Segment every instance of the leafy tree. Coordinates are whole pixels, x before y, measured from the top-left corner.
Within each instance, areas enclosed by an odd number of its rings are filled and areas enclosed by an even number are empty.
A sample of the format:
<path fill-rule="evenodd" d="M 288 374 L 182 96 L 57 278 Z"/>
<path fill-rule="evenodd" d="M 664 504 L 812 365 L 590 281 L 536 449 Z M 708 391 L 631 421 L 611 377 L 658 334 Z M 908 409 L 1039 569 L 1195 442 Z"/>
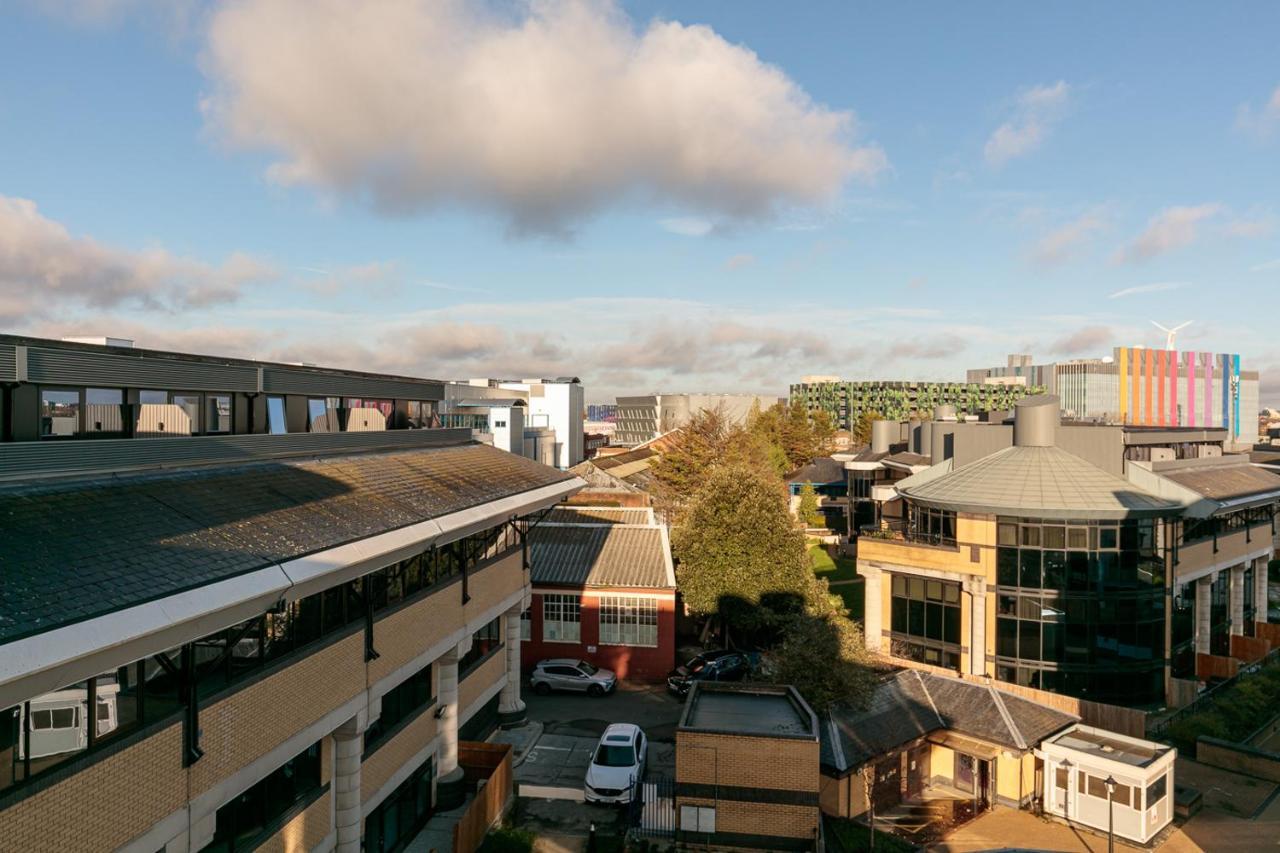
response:
<path fill-rule="evenodd" d="M 812 483 L 804 483 L 801 488 L 798 514 L 801 521 L 808 527 L 818 527 L 824 523 L 824 518 L 819 509 L 818 497 Z"/>
<path fill-rule="evenodd" d="M 713 468 L 721 464 L 741 464 L 781 473 L 785 465 L 779 452 L 760 436 L 752 434 L 739 425 L 731 425 L 721 408 L 699 411 L 671 439 L 659 462 L 652 467 L 653 493 L 656 508 L 673 527 L 678 526 L 694 495 L 705 483 Z"/>
<path fill-rule="evenodd" d="M 852 440 L 855 445 L 865 445 L 870 444 L 872 433 L 872 422 L 883 419 L 883 417 L 879 412 L 873 411 L 868 411 L 859 416 L 851 431 L 852 436 Z"/>
<path fill-rule="evenodd" d="M 784 640 L 773 650 L 774 670 L 772 677 L 779 682 L 793 685 L 816 711 L 822 713 L 838 703 L 858 707 L 863 706 L 874 688 L 875 675 L 859 626 L 832 607 L 820 605 L 790 620 L 784 630 Z M 822 587 L 826 582 L 815 582 Z"/>
<path fill-rule="evenodd" d="M 748 420 L 747 431 L 780 451 L 785 463 L 780 470 L 784 473 L 797 469 L 818 457 L 830 454 L 834 431 L 829 418 L 825 412 L 816 412 L 811 417 L 799 401 L 788 406 L 780 402 L 763 411 L 756 410 Z"/>

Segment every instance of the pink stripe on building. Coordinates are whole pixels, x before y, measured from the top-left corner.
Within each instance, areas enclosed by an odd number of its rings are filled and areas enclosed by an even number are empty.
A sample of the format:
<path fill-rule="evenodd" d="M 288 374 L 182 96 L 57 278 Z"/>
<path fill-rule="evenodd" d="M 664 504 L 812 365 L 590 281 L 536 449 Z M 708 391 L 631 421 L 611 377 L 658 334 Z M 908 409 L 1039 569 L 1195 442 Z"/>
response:
<path fill-rule="evenodd" d="M 1195 364 L 1193 351 L 1185 354 L 1186 364 L 1186 389 L 1188 412 L 1187 425 L 1193 427 L 1197 425 L 1196 417 L 1195 394 Z"/>
<path fill-rule="evenodd" d="M 1170 394 L 1168 423 L 1173 426 L 1181 426 L 1178 410 L 1178 371 L 1180 355 L 1177 351 L 1169 352 L 1169 384 Z"/>

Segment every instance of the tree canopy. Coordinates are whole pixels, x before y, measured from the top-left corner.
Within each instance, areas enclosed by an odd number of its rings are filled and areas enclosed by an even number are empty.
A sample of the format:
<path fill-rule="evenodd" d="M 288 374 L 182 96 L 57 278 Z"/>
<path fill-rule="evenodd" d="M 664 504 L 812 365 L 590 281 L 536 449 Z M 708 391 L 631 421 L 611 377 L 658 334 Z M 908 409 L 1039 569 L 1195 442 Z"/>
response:
<path fill-rule="evenodd" d="M 852 441 L 856 445 L 866 445 L 871 442 L 872 430 L 872 422 L 883 419 L 883 415 L 875 411 L 869 411 L 861 414 L 853 425 L 851 432 Z"/>

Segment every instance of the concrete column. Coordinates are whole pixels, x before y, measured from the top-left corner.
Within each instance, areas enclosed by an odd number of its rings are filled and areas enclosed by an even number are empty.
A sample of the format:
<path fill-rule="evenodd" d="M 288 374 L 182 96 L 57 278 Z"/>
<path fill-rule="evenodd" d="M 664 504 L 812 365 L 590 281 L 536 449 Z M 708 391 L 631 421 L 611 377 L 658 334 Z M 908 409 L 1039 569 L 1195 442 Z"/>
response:
<path fill-rule="evenodd" d="M 361 846 L 361 780 L 364 722 L 363 714 L 349 720 L 333 732 L 334 756 L 333 787 L 335 800 L 336 853 L 359 853 Z"/>
<path fill-rule="evenodd" d="M 1265 556 L 1255 561 L 1254 568 L 1254 584 L 1255 622 L 1268 622 L 1268 560 Z"/>
<path fill-rule="evenodd" d="M 1211 592 L 1212 574 L 1199 578 L 1196 582 L 1195 621 L 1196 628 L 1195 639 L 1195 649 L 1197 653 L 1210 654 Z"/>
<path fill-rule="evenodd" d="M 977 580 L 969 588 L 972 601 L 970 616 L 969 649 L 969 673 L 975 675 L 986 675 L 986 628 L 987 594 L 985 581 Z"/>
<path fill-rule="evenodd" d="M 881 588 L 882 573 L 880 569 L 859 564 L 858 573 L 864 577 L 864 612 L 863 617 L 865 641 L 868 650 L 877 654 L 882 653 L 882 631 L 881 618 L 883 606 Z"/>
<path fill-rule="evenodd" d="M 505 650 L 506 660 L 506 680 L 501 690 L 498 709 L 500 726 L 505 729 L 518 727 L 526 721 L 525 704 L 521 698 L 521 622 L 522 602 L 511 607 L 505 614 L 506 628 Z"/>
<path fill-rule="evenodd" d="M 437 731 L 438 743 L 438 764 L 437 805 L 440 810 L 448 810 L 461 804 L 465 798 L 464 772 L 458 763 L 458 736 L 459 714 L 458 666 L 459 658 L 470 650 L 472 637 L 468 634 L 458 646 L 444 653 L 437 661 L 439 669 L 438 699 L 439 711 Z"/>
<path fill-rule="evenodd" d="M 1230 633 L 1234 635 L 1242 635 L 1244 627 L 1244 578 L 1245 564 L 1230 567 L 1229 611 L 1230 615 Z"/>

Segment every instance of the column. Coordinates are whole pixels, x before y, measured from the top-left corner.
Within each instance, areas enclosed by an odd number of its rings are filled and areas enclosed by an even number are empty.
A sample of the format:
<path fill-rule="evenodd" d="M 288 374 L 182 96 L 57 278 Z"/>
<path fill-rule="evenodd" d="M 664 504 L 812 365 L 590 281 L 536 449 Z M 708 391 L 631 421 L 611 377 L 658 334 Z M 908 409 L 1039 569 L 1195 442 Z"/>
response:
<path fill-rule="evenodd" d="M 875 654 L 882 653 L 882 633 L 881 618 L 883 606 L 881 591 L 881 583 L 882 573 L 880 569 L 859 564 L 858 573 L 864 577 L 864 612 L 863 616 L 865 641 L 868 650 Z"/>
<path fill-rule="evenodd" d="M 1230 589 L 1229 593 L 1230 633 L 1234 635 L 1243 635 L 1244 623 L 1244 575 L 1245 567 L 1243 563 L 1230 568 Z"/>
<path fill-rule="evenodd" d="M 361 778 L 364 722 L 362 714 L 349 720 L 333 732 L 334 758 L 333 787 L 335 794 L 336 853 L 359 853 L 361 846 Z"/>
<path fill-rule="evenodd" d="M 524 724 L 526 720 L 525 704 L 521 698 L 521 614 L 524 608 L 523 600 L 505 612 L 506 632 L 505 645 L 506 667 L 506 680 L 501 690 L 498 709 L 500 726 L 504 729 L 514 728 Z"/>
<path fill-rule="evenodd" d="M 459 713 L 458 666 L 459 658 L 470 650 L 472 637 L 468 634 L 458 646 L 447 651 L 438 659 L 439 675 L 438 692 L 439 714 L 437 730 L 438 744 L 437 808 L 443 811 L 461 805 L 465 798 L 464 772 L 458 763 L 458 733 Z"/>
<path fill-rule="evenodd" d="M 1199 578 L 1196 582 L 1195 621 L 1196 628 L 1195 639 L 1195 649 L 1197 653 L 1210 654 L 1211 600 L 1211 592 L 1212 574 Z"/>
<path fill-rule="evenodd" d="M 1255 589 L 1254 593 L 1255 613 L 1255 623 L 1268 622 L 1268 566 L 1269 562 L 1267 557 L 1263 557 L 1256 560 L 1254 564 L 1254 579 Z"/>
<path fill-rule="evenodd" d="M 987 602 L 986 583 L 979 578 L 971 584 L 969 590 L 972 602 L 970 617 L 969 656 L 969 673 L 975 675 L 986 675 L 986 618 Z"/>

